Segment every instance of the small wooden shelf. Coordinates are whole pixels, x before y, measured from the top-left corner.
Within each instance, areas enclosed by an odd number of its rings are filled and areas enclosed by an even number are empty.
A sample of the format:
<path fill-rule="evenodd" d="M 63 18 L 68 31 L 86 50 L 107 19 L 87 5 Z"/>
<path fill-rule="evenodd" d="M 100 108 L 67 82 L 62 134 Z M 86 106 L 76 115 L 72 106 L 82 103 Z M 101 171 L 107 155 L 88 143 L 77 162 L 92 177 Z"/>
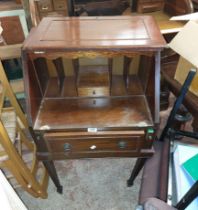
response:
<path fill-rule="evenodd" d="M 58 77 L 51 77 L 48 82 L 45 94 L 45 98 L 67 97 L 79 97 L 76 84 L 76 80 L 75 76 L 69 76 L 64 78 L 63 84 L 61 90 L 60 87 L 60 83 Z M 133 75 L 129 76 L 128 88 L 126 85 L 123 79 L 123 75 L 113 75 L 112 78 L 111 91 L 107 94 L 110 96 L 117 96 L 138 95 L 144 95 L 144 93 L 143 88 L 139 79 L 136 75 Z M 98 86 L 89 86 L 92 88 Z M 104 93 L 103 95 L 99 95 L 101 96 L 105 96 Z"/>
<path fill-rule="evenodd" d="M 84 66 L 80 68 L 79 69 L 77 81 L 77 88 L 78 96 L 109 96 L 110 94 L 110 73 L 108 69 L 108 66 L 87 66 L 89 67 Z"/>

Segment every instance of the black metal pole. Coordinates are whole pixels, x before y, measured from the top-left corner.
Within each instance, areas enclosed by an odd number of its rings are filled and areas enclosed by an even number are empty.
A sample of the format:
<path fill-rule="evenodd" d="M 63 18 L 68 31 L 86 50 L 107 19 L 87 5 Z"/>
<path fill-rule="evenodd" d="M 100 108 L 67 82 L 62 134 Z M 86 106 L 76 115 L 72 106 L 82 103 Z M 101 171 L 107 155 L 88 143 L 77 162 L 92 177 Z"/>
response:
<path fill-rule="evenodd" d="M 194 132 L 179 130 L 174 130 L 173 133 L 174 131 L 175 135 L 179 135 L 192 138 L 197 139 L 198 139 L 198 132 Z"/>

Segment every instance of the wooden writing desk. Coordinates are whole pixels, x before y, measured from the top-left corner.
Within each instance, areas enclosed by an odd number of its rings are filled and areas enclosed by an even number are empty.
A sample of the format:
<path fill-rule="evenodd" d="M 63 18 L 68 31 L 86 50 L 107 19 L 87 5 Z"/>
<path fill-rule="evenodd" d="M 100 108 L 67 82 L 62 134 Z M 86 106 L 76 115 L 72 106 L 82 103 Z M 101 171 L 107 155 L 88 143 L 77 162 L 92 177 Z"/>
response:
<path fill-rule="evenodd" d="M 159 122 L 160 69 L 160 53 L 165 43 L 155 22 L 152 17 L 146 16 L 141 16 L 137 17 L 102 17 L 44 18 L 36 29 L 32 31 L 23 46 L 23 61 L 28 113 L 29 120 L 37 136 L 38 156 L 44 162 L 50 174 L 60 193 L 61 187 L 52 160 L 73 158 L 116 157 L 141 157 L 145 159 L 153 154 L 152 145 L 155 134 L 155 127 Z M 64 71 L 61 58 L 67 58 L 76 59 L 82 57 L 94 58 L 97 57 L 105 57 L 112 58 L 119 55 L 131 57 L 137 54 L 142 55 L 142 58 L 151 58 L 155 55 L 155 69 L 148 73 L 147 66 L 141 66 L 137 75 L 131 75 L 125 68 L 121 75 L 115 75 L 110 66 L 88 67 L 84 67 L 78 66 L 72 75 L 68 75 Z M 46 64 L 46 59 L 51 59 L 56 67 L 57 76 L 50 76 L 49 70 Z M 136 175 L 141 167 L 135 167 L 135 173 Z M 142 165 L 138 163 L 137 166 Z"/>

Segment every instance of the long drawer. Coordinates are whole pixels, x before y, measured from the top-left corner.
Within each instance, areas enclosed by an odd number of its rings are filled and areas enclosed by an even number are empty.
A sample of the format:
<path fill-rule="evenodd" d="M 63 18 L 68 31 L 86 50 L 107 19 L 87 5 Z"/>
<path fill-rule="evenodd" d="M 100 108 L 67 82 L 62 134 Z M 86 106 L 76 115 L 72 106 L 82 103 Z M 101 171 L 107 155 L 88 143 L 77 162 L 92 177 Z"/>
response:
<path fill-rule="evenodd" d="M 49 152 L 52 154 L 61 154 L 68 157 L 82 157 L 86 158 L 90 157 L 94 157 L 94 153 L 96 157 L 117 156 L 121 156 L 127 153 L 133 155 L 133 153 L 137 154 L 140 150 L 145 149 L 149 149 L 153 143 L 151 137 L 150 140 L 146 139 L 148 135 L 143 130 L 139 131 L 121 131 L 107 132 L 109 131 L 92 133 L 84 132 L 71 132 L 47 133 L 43 136 L 47 144 Z M 131 155 L 126 155 L 129 156 Z"/>

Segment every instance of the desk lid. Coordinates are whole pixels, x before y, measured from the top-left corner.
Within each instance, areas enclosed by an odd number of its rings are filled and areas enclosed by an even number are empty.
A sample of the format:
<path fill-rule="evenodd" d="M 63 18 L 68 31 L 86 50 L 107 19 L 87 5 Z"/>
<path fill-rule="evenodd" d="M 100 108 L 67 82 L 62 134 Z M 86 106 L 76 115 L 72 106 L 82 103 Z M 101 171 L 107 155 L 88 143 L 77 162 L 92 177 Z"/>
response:
<path fill-rule="evenodd" d="M 115 17 L 50 17 L 44 18 L 35 30 L 32 30 L 24 45 L 24 50 L 33 50 L 56 51 L 97 50 L 124 50 L 130 49 L 138 51 L 150 51 L 163 48 L 165 44 L 165 42 L 155 21 L 152 16 L 124 16 L 120 17 Z"/>

